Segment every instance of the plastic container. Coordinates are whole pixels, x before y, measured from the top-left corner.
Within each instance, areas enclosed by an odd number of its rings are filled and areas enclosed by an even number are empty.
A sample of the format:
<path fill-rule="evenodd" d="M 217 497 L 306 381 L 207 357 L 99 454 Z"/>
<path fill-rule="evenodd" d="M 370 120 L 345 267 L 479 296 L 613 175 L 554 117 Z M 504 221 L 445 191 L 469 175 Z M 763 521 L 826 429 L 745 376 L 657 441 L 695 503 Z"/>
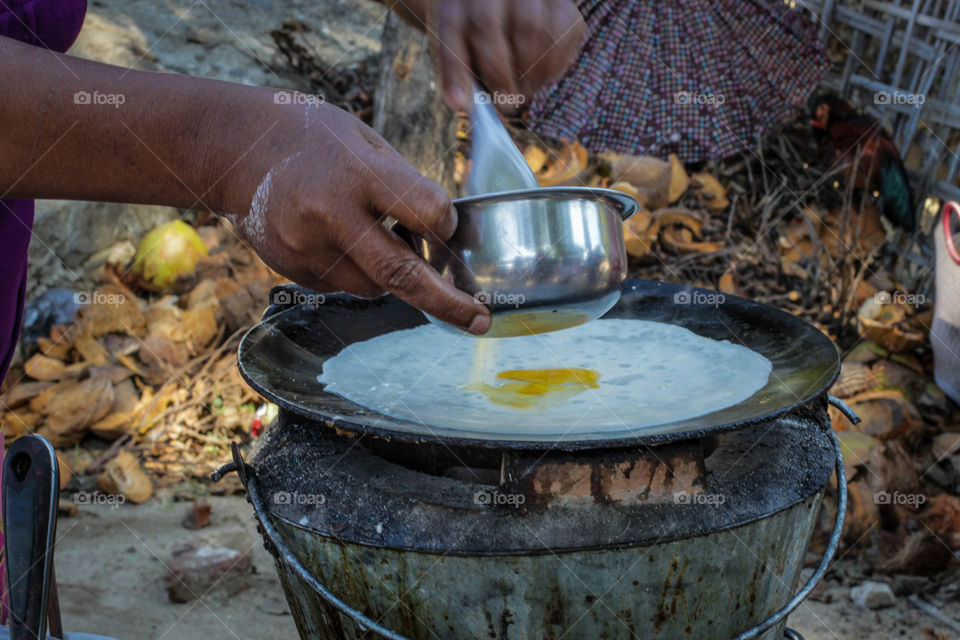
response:
<path fill-rule="evenodd" d="M 945 204 L 941 216 L 940 224 L 935 225 L 936 261 L 936 305 L 930 337 L 935 359 L 935 380 L 938 386 L 956 402 L 960 404 L 960 248 L 960 232 L 952 232 L 951 221 L 955 218 L 960 222 L 960 205 L 952 201 Z"/>

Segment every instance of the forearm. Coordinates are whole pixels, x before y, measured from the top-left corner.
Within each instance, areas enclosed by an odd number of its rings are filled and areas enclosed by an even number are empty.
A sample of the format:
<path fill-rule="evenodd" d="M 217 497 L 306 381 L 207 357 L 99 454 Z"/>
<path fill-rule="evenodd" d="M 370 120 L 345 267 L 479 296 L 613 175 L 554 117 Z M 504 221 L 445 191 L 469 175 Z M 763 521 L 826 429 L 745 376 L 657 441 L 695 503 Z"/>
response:
<path fill-rule="evenodd" d="M 274 155 L 257 146 L 268 144 L 259 138 L 269 131 L 272 146 L 296 136 L 287 119 L 277 119 L 278 109 L 297 108 L 273 103 L 274 91 L 203 79 L 130 70 L 60 55 L 0 37 L 0 83 L 10 89 L 0 92 L 0 195 L 24 198 L 55 198 L 154 204 L 219 211 L 244 208 L 256 184 L 231 185 L 232 168 L 242 160 L 248 167 L 259 158 Z"/>

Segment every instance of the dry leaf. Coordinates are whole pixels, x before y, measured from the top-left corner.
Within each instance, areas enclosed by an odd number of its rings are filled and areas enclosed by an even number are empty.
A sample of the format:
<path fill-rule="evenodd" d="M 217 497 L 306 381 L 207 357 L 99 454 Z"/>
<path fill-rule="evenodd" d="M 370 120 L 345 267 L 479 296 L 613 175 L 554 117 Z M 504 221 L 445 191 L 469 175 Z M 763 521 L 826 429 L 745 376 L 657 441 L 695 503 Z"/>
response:
<path fill-rule="evenodd" d="M 137 504 L 145 502 L 153 495 L 153 486 L 150 480 L 146 475 L 136 457 L 128 451 L 122 450 L 112 459 L 106 463 L 104 471 L 98 478 L 98 484 L 101 489 L 109 493 L 120 494 Z"/>
<path fill-rule="evenodd" d="M 151 369 L 166 371 L 171 367 L 181 367 L 188 361 L 188 355 L 186 347 L 181 343 L 177 343 L 166 337 L 158 335 L 149 335 L 144 339 L 139 352 L 139 359 Z"/>
<path fill-rule="evenodd" d="M 625 245 L 628 255 L 635 259 L 642 260 L 651 254 L 653 244 L 656 242 L 659 229 L 659 221 L 655 219 L 650 211 L 642 208 L 623 223 Z"/>
<path fill-rule="evenodd" d="M 894 390 L 871 390 L 848 399 L 847 403 L 861 419 L 855 430 L 881 440 L 898 439 L 911 436 L 922 429 L 922 421 L 916 407 L 899 392 Z"/>
<path fill-rule="evenodd" d="M 38 353 L 27 360 L 24 365 L 25 373 L 36 380 L 47 381 L 59 380 L 64 374 L 66 367 L 63 361 Z"/>
<path fill-rule="evenodd" d="M 77 443 L 84 435 L 88 426 L 106 415 L 113 403 L 114 391 L 109 378 L 102 376 L 97 378 L 90 378 L 60 393 L 48 403 L 44 409 L 43 429 L 50 434 L 51 442 L 57 447 L 70 446 Z"/>
<path fill-rule="evenodd" d="M 219 332 L 215 309 L 210 305 L 184 311 L 182 315 L 182 324 L 186 339 L 192 344 L 192 353 L 198 353 L 200 349 L 209 345 Z"/>
<path fill-rule="evenodd" d="M 620 181 L 612 184 L 609 188 L 620 191 L 630 196 L 636 200 L 640 197 L 638 189 L 628 182 L 624 181 Z"/>
<path fill-rule="evenodd" d="M 8 409 L 14 409 L 24 404 L 32 398 L 52 386 L 52 382 L 47 381 L 27 382 L 21 381 L 0 397 L 0 405 Z"/>
<path fill-rule="evenodd" d="M 734 276 L 732 272 L 726 272 L 720 277 L 718 287 L 721 292 L 728 295 L 739 295 L 739 290 L 736 284 Z"/>
<path fill-rule="evenodd" d="M 846 465 L 845 469 L 848 481 L 856 475 L 858 466 L 867 465 L 876 449 L 883 450 L 883 445 L 879 440 L 865 433 L 849 430 L 837 431 L 837 436 Z"/>
<path fill-rule="evenodd" d="M 34 431 L 39 421 L 39 416 L 35 413 L 25 410 L 20 411 L 8 411 L 0 415 L 0 426 L 3 430 L 5 441 L 10 442 L 16 438 Z"/>
<path fill-rule="evenodd" d="M 538 174 L 543 169 L 547 162 L 548 158 L 547 152 L 542 147 L 537 144 L 530 144 L 524 152 L 524 156 L 527 162 L 534 174 Z"/>
<path fill-rule="evenodd" d="M 540 186 L 555 186 L 575 180 L 586 168 L 588 164 L 588 154 L 585 148 L 578 142 L 571 143 L 564 143 L 560 150 L 554 157 L 550 158 L 545 167 L 537 176 Z"/>
<path fill-rule="evenodd" d="M 144 318 L 137 305 L 136 299 L 128 289 L 117 284 L 108 284 L 98 289 L 92 303 L 84 306 L 78 314 L 83 327 L 94 337 L 114 332 L 137 336 L 143 336 L 146 330 Z"/>
<path fill-rule="evenodd" d="M 65 361 L 69 360 L 69 353 L 71 345 L 67 342 L 56 342 L 45 337 L 39 337 L 37 341 L 38 348 L 42 354 L 54 358 Z"/>
<path fill-rule="evenodd" d="M 940 495 L 933 498 L 920 515 L 920 519 L 934 532 L 945 539 L 951 548 L 955 550 L 960 550 L 960 497 L 949 495 Z"/>
<path fill-rule="evenodd" d="M 30 411 L 40 414 L 44 413 L 48 404 L 60 394 L 76 385 L 76 380 L 67 379 L 56 383 L 37 394 L 29 400 Z"/>
<path fill-rule="evenodd" d="M 81 331 L 76 337 L 74 341 L 74 345 L 81 359 L 93 365 L 100 366 L 107 365 L 111 360 L 110 355 L 104 347 L 86 331 Z"/>
<path fill-rule="evenodd" d="M 625 156 L 615 162 L 611 169 L 611 181 L 616 182 L 628 182 L 638 191 L 636 198 L 641 206 L 653 210 L 661 208 L 669 204 L 669 195 L 671 183 L 671 164 L 660 159 L 646 156 Z"/>
<path fill-rule="evenodd" d="M 131 417 L 129 413 L 112 413 L 90 426 L 90 432 L 96 436 L 110 441 L 115 440 L 129 432 Z"/>
<path fill-rule="evenodd" d="M 132 381 L 129 378 L 114 385 L 114 400 L 109 412 L 113 413 L 126 413 L 133 414 L 136 410 L 140 401 L 140 395 Z"/>
<path fill-rule="evenodd" d="M 911 309 L 907 305 L 898 303 L 885 303 L 880 300 L 878 295 L 867 299 L 857 312 L 858 331 L 864 339 L 875 341 L 891 351 L 906 351 L 913 350 L 922 346 L 927 342 L 927 335 L 920 322 L 920 328 L 916 328 L 906 319 Z"/>
<path fill-rule="evenodd" d="M 700 185 L 698 193 L 707 208 L 713 210 L 721 210 L 730 205 L 726 195 L 726 190 L 714 176 L 705 172 L 695 173 L 693 177 Z"/>
<path fill-rule="evenodd" d="M 724 248 L 722 244 L 714 242 L 698 242 L 693 240 L 694 235 L 689 228 L 674 226 L 663 229 L 660 233 L 659 238 L 664 248 L 671 253 L 675 255 L 684 255 L 696 253 L 708 253 L 718 251 Z"/>
<path fill-rule="evenodd" d="M 670 185 L 668 191 L 668 199 L 669 203 L 674 203 L 685 193 L 690 183 L 690 179 L 682 163 L 676 154 L 670 154 L 669 160 L 671 171 Z"/>
<path fill-rule="evenodd" d="M 661 228 L 665 229 L 673 225 L 678 225 L 690 230 L 694 238 L 698 239 L 702 238 L 702 226 L 703 222 L 698 214 L 692 210 L 680 207 L 658 209 L 654 214 L 661 224 Z"/>
<path fill-rule="evenodd" d="M 886 240 L 886 232 L 882 224 L 880 215 L 875 207 L 865 206 L 862 212 L 852 207 L 838 207 L 831 211 L 825 218 L 823 225 L 819 227 L 819 233 L 823 243 L 832 256 L 837 257 L 852 251 L 859 257 L 865 258 L 869 252 Z"/>

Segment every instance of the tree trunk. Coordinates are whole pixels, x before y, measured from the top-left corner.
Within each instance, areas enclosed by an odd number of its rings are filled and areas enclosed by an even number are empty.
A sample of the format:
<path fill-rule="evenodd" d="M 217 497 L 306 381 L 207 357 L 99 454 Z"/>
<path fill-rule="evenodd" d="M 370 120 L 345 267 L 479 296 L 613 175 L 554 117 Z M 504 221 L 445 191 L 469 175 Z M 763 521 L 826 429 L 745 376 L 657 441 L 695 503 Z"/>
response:
<path fill-rule="evenodd" d="M 455 154 L 457 149 L 456 128 L 457 117 L 443 102 L 435 72 L 436 66 L 427 35 L 407 24 L 391 11 L 387 18 L 383 33 L 378 82 L 375 97 L 373 127 L 422 173 L 445 187 L 452 198 L 459 194 L 453 179 Z"/>

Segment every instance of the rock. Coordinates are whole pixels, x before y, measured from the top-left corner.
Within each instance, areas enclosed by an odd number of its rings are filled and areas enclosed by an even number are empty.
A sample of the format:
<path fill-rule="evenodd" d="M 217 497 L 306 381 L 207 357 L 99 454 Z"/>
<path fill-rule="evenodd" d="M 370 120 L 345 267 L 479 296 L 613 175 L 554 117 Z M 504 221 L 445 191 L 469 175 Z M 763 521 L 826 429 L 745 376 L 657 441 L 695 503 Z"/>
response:
<path fill-rule="evenodd" d="M 860 607 L 873 610 L 889 607 L 895 605 L 896 601 L 896 597 L 888 584 L 879 582 L 867 581 L 858 586 L 852 588 L 850 594 L 852 600 Z"/>
<path fill-rule="evenodd" d="M 192 529 L 201 529 L 209 526 L 212 506 L 209 502 L 201 501 L 195 499 L 190 509 L 187 513 L 182 523 L 185 528 Z"/>
<path fill-rule="evenodd" d="M 168 595 L 173 602 L 185 603 L 206 595 L 212 591 L 233 595 L 252 586 L 253 567 L 250 556 L 231 548 L 206 545 L 195 548 L 188 545 L 179 547 L 168 564 L 169 570 L 167 578 Z"/>

